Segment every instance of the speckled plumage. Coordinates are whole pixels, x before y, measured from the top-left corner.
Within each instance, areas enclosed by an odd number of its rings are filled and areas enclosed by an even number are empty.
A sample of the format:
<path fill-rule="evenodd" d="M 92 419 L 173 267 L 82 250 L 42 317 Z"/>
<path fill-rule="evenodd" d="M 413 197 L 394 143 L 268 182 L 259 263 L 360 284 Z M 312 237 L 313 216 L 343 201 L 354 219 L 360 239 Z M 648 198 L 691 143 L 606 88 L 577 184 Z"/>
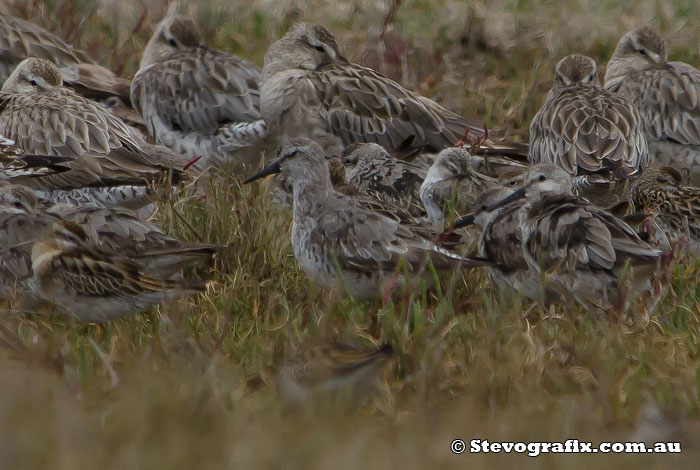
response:
<path fill-rule="evenodd" d="M 198 282 L 162 279 L 146 275 L 138 263 L 126 255 L 110 253 L 91 243 L 87 235 L 79 225 L 65 220 L 59 220 L 51 226 L 48 234 L 34 243 L 31 250 L 32 271 L 31 288 L 38 297 L 58 307 L 61 312 L 82 321 L 101 322 L 127 315 L 139 313 L 150 306 L 175 297 L 200 292 L 204 286 Z"/>
<path fill-rule="evenodd" d="M 94 98 L 105 98 L 111 96 L 118 96 L 123 99 L 128 99 L 130 82 L 126 79 L 118 77 L 111 71 L 97 64 L 84 52 L 73 47 L 47 30 L 18 18 L 7 15 L 0 15 L 0 48 L 3 52 L 0 56 L 0 83 L 4 82 L 18 64 L 26 58 L 33 57 L 48 60 L 57 65 L 65 82 L 83 96 Z"/>
<path fill-rule="evenodd" d="M 526 297 L 543 302 L 574 302 L 591 309 L 608 309 L 624 299 L 624 288 L 636 293 L 649 288 L 649 278 L 654 272 L 662 252 L 641 239 L 636 232 L 622 220 L 585 200 L 572 194 L 573 185 L 568 174 L 560 168 L 540 163 L 530 169 L 521 188 L 513 191 L 501 189 L 501 196 L 508 196 L 499 202 L 494 202 L 496 192 L 483 196 L 486 202 L 478 201 L 476 221 L 484 228 L 480 246 L 480 255 L 490 258 L 496 263 L 501 277 L 497 280 L 501 288 L 518 290 Z M 625 273 L 626 279 L 633 278 L 629 286 L 619 283 L 627 262 L 631 265 L 631 273 Z"/>
<path fill-rule="evenodd" d="M 270 46 L 264 60 L 261 90 L 261 112 L 271 136 L 275 136 L 283 146 L 289 139 L 308 138 L 319 143 L 328 155 L 339 155 L 345 147 L 354 143 L 373 142 L 387 149 L 402 148 L 404 152 L 413 149 L 435 151 L 456 144 L 468 127 L 473 135 L 484 135 L 482 123 L 467 120 L 433 101 L 407 89 L 373 70 L 347 61 L 342 55 L 332 34 L 320 24 L 297 23 L 279 40 Z M 515 146 L 522 150 L 525 146 Z"/>
<path fill-rule="evenodd" d="M 481 261 L 463 257 L 437 244 L 439 233 L 401 217 L 400 212 L 393 212 L 364 198 L 354 197 L 339 193 L 333 189 L 327 164 L 320 145 L 306 139 L 299 139 L 283 150 L 282 157 L 247 182 L 272 173 L 280 172 L 293 184 L 293 210 L 292 247 L 297 261 L 306 274 L 324 288 L 345 291 L 357 298 L 368 298 L 380 296 L 384 293 L 384 284 L 403 263 L 413 273 L 422 272 L 429 258 L 437 270 L 448 270 L 461 266 L 466 267 L 483 266 Z M 458 241 L 453 238 L 446 240 L 446 245 Z M 399 282 L 404 276 L 397 276 Z"/>
<path fill-rule="evenodd" d="M 649 144 L 651 160 L 655 167 L 670 166 L 684 173 L 694 185 L 700 185 L 700 71 L 684 62 L 668 62 L 665 44 L 655 31 L 647 27 L 627 32 L 620 40 L 606 69 L 605 87 L 626 97 L 639 109 L 646 137 Z"/>
<path fill-rule="evenodd" d="M 641 117 L 632 103 L 622 96 L 600 87 L 596 63 L 589 57 L 576 54 L 561 59 L 557 65 L 555 82 L 542 107 L 537 113 L 530 126 L 530 159 L 532 163 L 551 163 L 559 166 L 578 179 L 577 186 L 585 196 L 603 203 L 609 202 L 611 196 L 596 186 L 603 181 L 592 182 L 586 181 L 592 173 L 600 181 L 603 172 L 610 172 L 609 185 L 614 185 L 614 180 L 625 180 L 649 165 L 647 142 L 643 134 Z M 595 197 L 601 192 L 603 197 Z M 607 193 L 614 193 L 614 188 Z"/>
<path fill-rule="evenodd" d="M 27 59 L 20 64 L 0 90 L 0 133 L 15 141 L 18 146 L 28 152 L 65 157 L 74 159 L 66 164 L 70 171 L 31 180 L 25 183 L 37 188 L 69 190 L 87 187 L 109 187 L 123 185 L 142 185 L 162 182 L 172 175 L 176 180 L 182 173 L 172 167 L 185 164 L 185 157 L 176 155 L 166 149 L 143 142 L 126 124 L 98 104 L 76 94 L 71 90 L 61 86 L 60 72 L 52 63 L 36 59 Z"/>
<path fill-rule="evenodd" d="M 496 179 L 480 173 L 473 168 L 476 164 L 472 163 L 470 154 L 466 149 L 454 147 L 442 150 L 430 168 L 420 188 L 420 198 L 435 229 L 443 229 L 448 209 L 452 209 L 458 216 L 474 210 L 474 205 L 478 196 L 488 189 L 498 184 Z"/>
<path fill-rule="evenodd" d="M 259 153 L 252 149 L 245 153 L 242 149 L 258 144 L 265 137 L 265 124 L 261 119 L 259 108 L 259 93 L 260 71 L 257 66 L 234 55 L 201 45 L 199 33 L 193 21 L 186 17 L 169 15 L 159 23 L 143 54 L 139 70 L 134 77 L 131 87 L 131 100 L 140 113 L 149 132 L 160 143 L 191 158 L 203 156 L 198 165 L 221 161 L 237 161 L 255 165 L 260 161 Z"/>
<path fill-rule="evenodd" d="M 658 225 L 672 240 L 686 243 L 694 255 L 700 254 L 700 187 L 683 185 L 681 173 L 677 170 L 667 167 L 660 168 L 648 168 L 631 185 L 630 194 L 635 210 L 648 212 L 656 221 Z"/>
<path fill-rule="evenodd" d="M 31 245 L 33 241 L 47 231 L 52 224 L 63 219 L 79 225 L 92 243 L 107 252 L 133 258 L 147 274 L 159 277 L 169 277 L 185 266 L 210 259 L 216 247 L 210 245 L 182 242 L 166 235 L 157 227 L 140 219 L 134 212 L 126 209 L 111 209 L 50 202 L 38 196 L 41 192 L 19 185 L 5 185 L 0 187 L 0 296 L 10 301 L 16 295 L 27 297 L 29 291 L 28 282 L 31 276 Z"/>

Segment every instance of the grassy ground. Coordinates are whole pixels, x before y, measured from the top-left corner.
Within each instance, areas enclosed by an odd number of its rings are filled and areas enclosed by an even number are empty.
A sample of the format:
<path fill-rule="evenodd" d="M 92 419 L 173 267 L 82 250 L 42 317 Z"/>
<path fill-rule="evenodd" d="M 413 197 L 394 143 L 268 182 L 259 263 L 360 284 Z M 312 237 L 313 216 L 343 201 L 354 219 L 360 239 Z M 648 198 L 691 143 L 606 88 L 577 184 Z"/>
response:
<path fill-rule="evenodd" d="M 498 295 L 477 271 L 447 275 L 439 291 L 406 294 L 397 303 L 334 301 L 308 281 L 295 264 L 289 245 L 289 214 L 272 209 L 264 184 L 243 188 L 235 174 L 201 179 L 207 196 L 203 201 L 187 190 L 161 205 L 156 218 L 168 232 L 189 240 L 203 239 L 226 245 L 205 295 L 161 307 L 149 313 L 103 325 L 83 325 L 55 316 L 2 316 L 0 330 L 0 468 L 327 468 L 332 465 L 342 468 L 509 467 L 624 468 L 682 466 L 696 459 L 700 410 L 700 311 L 697 303 L 700 262 L 681 259 L 666 290 L 635 305 L 633 323 L 560 309 L 542 311 Z M 455 1 L 404 0 L 386 30 L 384 41 L 378 41 L 390 4 L 377 1 L 213 1 L 182 4 L 181 9 L 197 16 L 209 43 L 261 63 L 267 45 L 297 19 L 322 22 L 336 33 L 349 58 L 373 66 L 470 117 L 480 117 L 501 134 L 526 141 L 527 126 L 551 84 L 553 66 L 560 56 L 576 51 L 590 54 L 603 66 L 620 35 L 632 27 L 650 22 L 668 38 L 674 57 L 698 65 L 700 30 L 692 21 L 700 12 L 696 1 L 531 0 Z M 283 413 L 274 390 L 274 371 L 301 343 L 335 338 L 364 346 L 389 341 L 398 352 L 387 373 L 387 390 L 368 406 L 350 414 L 325 411 L 292 419 Z M 133 74 L 152 27 L 166 11 L 165 2 L 150 0 L 6 1 L 0 11 L 29 18 L 60 34 L 125 76 Z M 554 456 L 452 455 L 448 447 L 453 438 L 503 440 L 624 440 L 635 430 L 638 414 L 653 403 L 662 409 L 668 426 L 683 434 L 683 456 Z M 186 216 L 195 232 L 173 216 L 173 208 Z"/>

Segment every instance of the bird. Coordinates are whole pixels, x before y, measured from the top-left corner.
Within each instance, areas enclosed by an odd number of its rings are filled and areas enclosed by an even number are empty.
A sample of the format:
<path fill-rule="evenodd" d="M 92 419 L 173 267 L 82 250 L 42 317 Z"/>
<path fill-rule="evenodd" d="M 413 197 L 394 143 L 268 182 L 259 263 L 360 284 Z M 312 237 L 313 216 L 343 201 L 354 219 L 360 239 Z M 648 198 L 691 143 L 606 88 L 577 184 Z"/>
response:
<path fill-rule="evenodd" d="M 439 152 L 420 187 L 419 191 L 420 197 L 430 220 L 436 230 L 442 230 L 445 225 L 445 216 L 449 209 L 453 209 L 458 215 L 467 213 L 474 210 L 474 205 L 478 196 L 498 183 L 496 179 L 480 173 L 472 168 L 472 157 L 467 149 L 456 147 L 449 147 Z"/>
<path fill-rule="evenodd" d="M 641 117 L 633 104 L 622 96 L 602 87 L 599 82 L 597 65 L 594 60 L 581 54 L 574 54 L 562 58 L 556 65 L 556 75 L 554 84 L 541 108 L 533 119 L 530 126 L 530 162 L 535 163 L 550 163 L 558 165 L 570 174 L 581 194 L 595 202 L 609 203 L 613 193 L 623 196 L 624 184 L 616 185 L 615 181 L 625 181 L 649 165 L 648 146 L 643 132 Z"/>
<path fill-rule="evenodd" d="M 504 186 L 485 192 L 477 202 L 477 210 L 473 220 L 483 228 L 479 246 L 479 255 L 489 259 L 494 263 L 490 270 L 491 277 L 501 289 L 518 291 L 527 298 L 542 303 L 576 303 L 591 311 L 607 310 L 622 307 L 626 288 L 633 295 L 651 289 L 650 278 L 656 271 L 663 252 L 640 238 L 637 232 L 624 221 L 573 193 L 573 183 L 568 172 L 557 166 L 549 164 L 535 164 L 527 171 L 522 187 L 515 189 Z"/>
<path fill-rule="evenodd" d="M 376 143 L 360 143 L 350 145 L 345 148 L 341 156 L 341 161 L 345 167 L 347 183 L 356 188 L 359 194 L 376 199 L 407 210 L 415 217 L 425 217 L 425 210 L 420 202 L 420 186 L 426 175 L 426 171 L 421 167 L 406 161 L 392 157 L 388 151 Z"/>
<path fill-rule="evenodd" d="M 615 184 L 616 181 L 624 182 L 649 165 L 648 149 L 639 113 L 633 104 L 625 98 L 602 87 L 598 75 L 598 67 L 592 58 L 580 54 L 571 54 L 557 62 L 555 82 L 544 103 L 530 124 L 530 162 L 535 163 L 554 163 L 568 172 L 574 179 L 574 184 L 582 195 L 597 203 L 609 203 L 614 196 L 624 197 L 625 184 Z"/>
<path fill-rule="evenodd" d="M 85 322 L 103 322 L 132 314 L 139 313 L 153 305 L 180 296 L 200 293 L 205 289 L 201 281 L 162 279 L 145 275 L 137 262 L 129 257 L 107 252 L 90 243 L 87 234 L 78 224 L 64 220 L 58 220 L 51 227 L 47 235 L 34 242 L 31 249 L 32 276 L 30 286 L 37 296 L 57 307 L 61 313 Z"/>
<path fill-rule="evenodd" d="M 693 185 L 700 185 L 700 71 L 688 64 L 681 62 L 668 62 L 668 55 L 663 39 L 650 27 L 643 27 L 628 32 L 620 39 L 606 69 L 604 87 L 625 97 L 635 105 L 640 113 L 645 134 L 649 145 L 651 162 L 657 167 L 670 166 L 682 172 Z"/>
<path fill-rule="evenodd" d="M 66 157 L 74 160 L 65 164 L 72 170 L 32 180 L 25 183 L 35 187 L 52 190 L 68 190 L 90 187 L 92 191 L 125 185 L 130 186 L 145 186 L 152 183 L 177 182 L 184 174 L 174 166 L 184 166 L 186 159 L 164 148 L 144 142 L 122 121 L 99 105 L 62 86 L 60 71 L 53 63 L 42 59 L 30 58 L 21 62 L 0 89 L 0 134 L 10 139 L 27 152 Z"/>
<path fill-rule="evenodd" d="M 104 99 L 115 96 L 128 101 L 130 80 L 116 76 L 111 70 L 97 64 L 83 51 L 75 48 L 40 26 L 10 15 L 1 15 L 0 20 L 0 48 L 3 52 L 0 56 L 0 83 L 4 82 L 19 63 L 28 58 L 33 57 L 51 61 L 59 68 L 64 81 L 81 95 L 94 99 Z"/>
<path fill-rule="evenodd" d="M 0 181 L 5 181 L 18 182 L 27 178 L 35 178 L 69 171 L 71 169 L 64 164 L 73 160 L 72 158 L 43 155 L 27 154 L 24 150 L 17 146 L 13 140 L 4 137 L 0 134 Z"/>
<path fill-rule="evenodd" d="M 335 37 L 322 25 L 301 22 L 294 25 L 282 38 L 270 45 L 264 59 L 260 91 L 260 110 L 270 136 L 274 136 L 283 147 L 289 139 L 308 138 L 317 142 L 329 156 L 340 155 L 345 147 L 354 143 L 373 142 L 387 149 L 401 148 L 404 153 L 412 148 L 436 152 L 445 147 L 455 145 L 468 130 L 475 136 L 483 136 L 485 132 L 481 122 L 467 120 L 431 100 L 405 88 L 398 83 L 369 68 L 349 62 L 341 53 Z M 512 143 L 497 144 L 487 139 L 484 146 L 502 147 L 504 152 L 509 151 L 527 156 L 527 145 Z"/>
<path fill-rule="evenodd" d="M 332 403 L 345 399 L 356 405 L 361 404 L 382 386 L 382 373 L 393 356 L 393 349 L 390 344 L 383 344 L 377 348 L 360 348 L 339 342 L 304 345 L 294 357 L 279 368 L 277 376 L 277 389 L 282 400 L 289 407 L 299 407 L 326 400 Z"/>
<path fill-rule="evenodd" d="M 644 211 L 652 215 L 660 229 L 669 236 L 672 241 L 684 241 L 692 253 L 696 255 L 700 253 L 700 187 L 684 185 L 681 172 L 671 167 L 650 167 L 634 180 L 630 188 L 630 198 L 636 211 Z"/>
<path fill-rule="evenodd" d="M 320 145 L 308 139 L 296 139 L 283 149 L 279 158 L 245 181 L 246 184 L 271 174 L 282 174 L 293 186 L 293 220 L 291 240 L 294 255 L 302 270 L 321 287 L 335 292 L 346 293 L 356 299 L 361 300 L 383 296 L 397 283 L 401 284 L 406 277 L 398 271 L 404 266 L 409 272 L 422 274 L 428 258 L 438 272 L 462 266 L 466 268 L 485 265 L 482 261 L 462 256 L 448 249 L 462 242 L 460 238 L 445 239 L 442 244 L 437 243 L 440 233 L 416 223 L 414 219 L 403 219 L 400 212 L 389 211 L 368 199 L 345 195 L 333 189 L 325 156 Z"/>
<path fill-rule="evenodd" d="M 29 299 L 33 296 L 28 283 L 31 278 L 31 244 L 57 221 L 66 220 L 80 226 L 92 244 L 107 252 L 132 258 L 146 274 L 158 277 L 169 277 L 179 272 L 182 268 L 210 262 L 219 247 L 215 245 L 183 242 L 165 234 L 156 226 L 140 219 L 135 212 L 125 209 L 110 209 L 53 202 L 40 198 L 37 191 L 22 185 L 0 183 L 0 297 L 10 301 L 18 297 L 25 299 L 19 303 L 34 304 Z"/>
<path fill-rule="evenodd" d="M 197 165 L 206 166 L 210 163 L 234 161 L 256 166 L 260 161 L 259 145 L 266 134 L 266 126 L 260 115 L 260 69 L 254 64 L 231 54 L 202 45 L 199 31 L 193 19 L 170 12 L 157 26 L 142 55 L 140 67 L 131 84 L 131 101 L 140 114 L 150 134 L 160 143 L 191 158 L 203 156 Z"/>

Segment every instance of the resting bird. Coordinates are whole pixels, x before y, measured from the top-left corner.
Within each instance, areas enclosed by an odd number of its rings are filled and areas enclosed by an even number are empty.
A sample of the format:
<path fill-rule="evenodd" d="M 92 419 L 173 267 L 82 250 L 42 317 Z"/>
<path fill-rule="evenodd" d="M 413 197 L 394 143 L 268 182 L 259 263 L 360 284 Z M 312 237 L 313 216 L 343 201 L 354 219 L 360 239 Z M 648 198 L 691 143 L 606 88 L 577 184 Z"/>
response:
<path fill-rule="evenodd" d="M 338 342 L 301 348 L 293 359 L 284 364 L 279 370 L 277 383 L 280 396 L 287 406 L 298 406 L 307 405 L 314 400 L 319 401 L 345 398 L 354 404 L 360 404 L 382 385 L 381 374 L 394 353 L 390 344 L 385 344 L 377 348 L 361 349 Z"/>
<path fill-rule="evenodd" d="M 109 253 L 132 258 L 146 274 L 157 277 L 169 277 L 186 267 L 211 260 L 217 247 L 212 245 L 182 242 L 163 233 L 159 228 L 138 218 L 134 212 L 124 209 L 111 209 L 91 207 L 82 207 L 69 204 L 55 204 L 37 197 L 37 191 L 21 185 L 0 185 L 0 297 L 10 301 L 18 297 L 21 304 L 31 305 L 37 303 L 28 283 L 31 278 L 31 247 L 36 238 L 44 234 L 56 221 L 65 220 L 79 225 L 92 244 Z"/>
<path fill-rule="evenodd" d="M 169 299 L 203 291 L 203 283 L 196 281 L 169 280 L 146 276 L 137 262 L 129 257 L 107 252 L 90 243 L 87 235 L 81 227 L 71 222 L 60 220 L 52 225 L 49 234 L 32 244 L 31 255 L 33 277 L 30 284 L 36 295 L 58 307 L 65 315 L 74 317 L 81 321 L 101 322 L 140 312 L 153 305 Z"/>
<path fill-rule="evenodd" d="M 582 195 L 599 204 L 609 203 L 613 194 L 622 195 L 623 185 L 615 185 L 615 181 L 625 181 L 649 165 L 647 142 L 643 134 L 642 123 L 638 110 L 627 99 L 600 86 L 597 67 L 594 60 L 586 56 L 575 54 L 563 58 L 556 64 L 556 77 L 554 85 L 530 126 L 530 159 L 532 163 L 552 163 L 564 169 L 574 178 L 574 184 Z"/>
<path fill-rule="evenodd" d="M 620 39 L 607 67 L 605 77 L 605 87 L 629 99 L 639 110 L 646 137 L 649 144 L 651 162 L 657 167 L 670 166 L 684 173 L 694 185 L 700 185 L 700 71 L 684 62 L 668 62 L 666 48 L 659 35 L 647 26 L 627 33 Z"/>
<path fill-rule="evenodd" d="M 44 60 L 30 58 L 19 64 L 0 90 L 0 134 L 15 141 L 18 146 L 28 152 L 65 157 L 74 159 L 66 164 L 71 171 L 36 179 L 26 183 L 39 188 L 50 190 L 70 190 L 89 187 L 92 191 L 119 186 L 141 186 L 146 193 L 146 186 L 152 183 L 159 183 L 171 176 L 176 180 L 182 175 L 174 166 L 182 168 L 187 158 L 175 154 L 162 147 L 148 144 L 135 135 L 126 124 L 97 104 L 78 95 L 68 88 L 63 87 L 60 72 L 53 63 Z"/>
<path fill-rule="evenodd" d="M 495 263 L 490 269 L 491 277 L 501 289 L 516 290 L 526 297 L 544 303 L 558 302 L 579 304 L 588 309 L 596 310 L 622 306 L 627 294 L 634 295 L 652 288 L 649 279 L 657 271 L 657 264 L 663 252 L 641 239 L 635 230 L 622 220 L 585 200 L 572 194 L 572 180 L 562 168 L 547 164 L 537 164 L 528 171 L 522 187 L 516 189 L 501 187 L 487 192 L 478 199 L 475 220 L 483 229 L 478 253 Z"/>
<path fill-rule="evenodd" d="M 700 252 L 700 187 L 689 186 L 682 184 L 682 176 L 679 171 L 669 167 L 648 168 L 631 184 L 630 197 L 634 205 L 635 210 L 648 212 L 654 219 L 659 227 L 674 241 L 679 241 L 687 244 L 691 252 L 697 256 Z"/>
<path fill-rule="evenodd" d="M 257 66 L 234 55 L 203 46 L 198 29 L 191 19 L 183 16 L 167 15 L 157 26 L 143 53 L 139 70 L 134 77 L 131 87 L 131 99 L 134 107 L 138 109 L 149 132 L 160 143 L 191 158 L 203 156 L 197 165 L 204 166 L 210 163 L 233 162 L 257 165 L 260 160 L 260 143 L 265 134 L 265 126 L 259 111 L 259 90 L 260 72 Z"/>
<path fill-rule="evenodd" d="M 71 46 L 58 37 L 39 26 L 9 15 L 0 15 L 0 24 L 0 83 L 4 82 L 19 63 L 28 58 L 33 57 L 47 60 L 52 62 L 59 68 L 64 81 L 78 93 L 89 98 L 100 99 L 116 96 L 124 100 L 128 100 L 130 83 L 127 79 L 118 77 L 111 71 L 97 64 L 84 52 Z"/>
<path fill-rule="evenodd" d="M 411 148 L 430 151 L 437 151 L 456 144 L 467 130 L 475 136 L 483 136 L 484 132 L 481 122 L 470 121 L 366 67 L 351 63 L 343 57 L 332 34 L 323 26 L 307 23 L 297 23 L 279 40 L 270 46 L 264 60 L 261 89 L 261 114 L 268 127 L 269 135 L 276 137 L 283 147 L 291 138 L 308 138 L 318 143 L 329 156 L 340 155 L 345 147 L 354 143 L 373 142 L 387 149 L 400 149 L 404 152 L 410 152 Z M 508 143 L 498 144 L 486 139 L 483 145 L 500 148 L 505 152 L 527 155 L 527 145 Z"/>

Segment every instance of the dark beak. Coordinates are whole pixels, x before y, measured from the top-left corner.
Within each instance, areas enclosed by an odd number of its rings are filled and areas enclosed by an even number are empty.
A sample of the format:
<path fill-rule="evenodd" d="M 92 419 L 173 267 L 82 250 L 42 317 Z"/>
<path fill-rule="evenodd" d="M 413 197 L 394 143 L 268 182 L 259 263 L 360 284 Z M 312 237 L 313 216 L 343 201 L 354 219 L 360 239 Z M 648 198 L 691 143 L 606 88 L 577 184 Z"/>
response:
<path fill-rule="evenodd" d="M 277 174 L 281 172 L 281 158 L 271 163 L 265 167 L 259 172 L 243 181 L 243 184 L 247 184 L 272 174 Z"/>
<path fill-rule="evenodd" d="M 473 214 L 469 214 L 460 218 L 454 222 L 453 227 L 454 229 L 461 228 L 467 226 L 473 225 L 475 220 L 475 215 Z"/>
<path fill-rule="evenodd" d="M 524 198 L 526 194 L 525 188 L 520 188 L 510 195 L 498 202 L 489 207 L 488 210 L 491 211 L 504 206 L 520 199 Z"/>

